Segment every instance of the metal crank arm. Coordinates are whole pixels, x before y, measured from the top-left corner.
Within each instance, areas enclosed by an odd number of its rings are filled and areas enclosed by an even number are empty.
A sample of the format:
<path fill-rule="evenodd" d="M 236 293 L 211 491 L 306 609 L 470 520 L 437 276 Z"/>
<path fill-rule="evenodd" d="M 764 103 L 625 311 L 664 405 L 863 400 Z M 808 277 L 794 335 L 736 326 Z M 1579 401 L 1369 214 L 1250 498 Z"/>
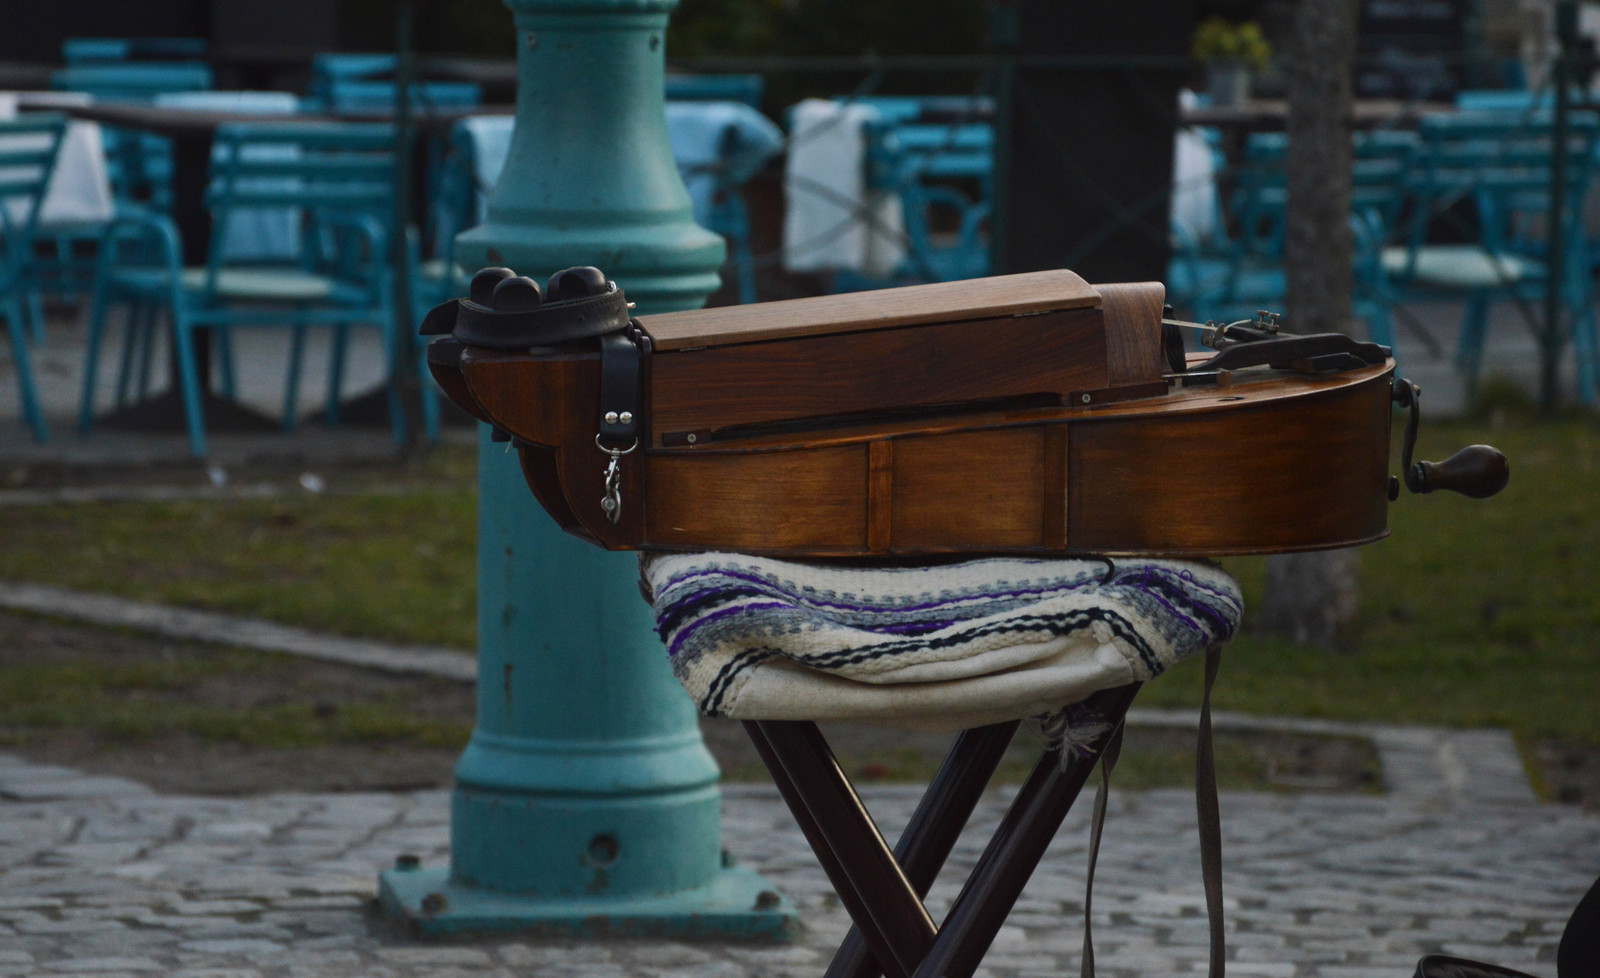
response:
<path fill-rule="evenodd" d="M 1396 377 L 1392 389 L 1393 402 L 1410 410 L 1402 451 L 1403 476 L 1406 487 L 1413 493 L 1424 494 L 1439 490 L 1448 490 L 1474 498 L 1487 498 L 1499 493 L 1509 482 L 1509 464 L 1504 454 L 1491 446 L 1479 444 L 1466 447 L 1442 462 L 1412 461 L 1420 419 L 1420 390 L 1416 384 Z M 1400 479 L 1390 476 L 1389 497 L 1392 501 L 1398 497 Z"/>

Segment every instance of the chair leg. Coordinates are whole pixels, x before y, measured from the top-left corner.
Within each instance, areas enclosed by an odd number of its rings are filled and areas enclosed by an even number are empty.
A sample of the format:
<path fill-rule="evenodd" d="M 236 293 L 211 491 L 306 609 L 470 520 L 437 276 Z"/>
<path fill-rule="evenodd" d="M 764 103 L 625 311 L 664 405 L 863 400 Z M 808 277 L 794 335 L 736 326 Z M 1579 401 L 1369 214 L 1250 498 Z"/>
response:
<path fill-rule="evenodd" d="M 380 325 L 382 332 L 386 369 L 385 384 L 393 441 L 397 447 L 405 447 L 409 436 L 409 428 L 404 399 L 401 392 L 403 374 L 414 368 L 415 364 L 402 364 L 399 357 L 400 346 L 397 336 L 397 326 L 391 302 L 385 302 Z"/>
<path fill-rule="evenodd" d="M 1588 284 L 1587 271 L 1569 274 L 1583 274 L 1585 278 L 1572 280 L 1568 287 L 1569 291 L 1568 305 L 1572 343 L 1579 399 L 1585 405 L 1595 405 L 1597 394 L 1597 369 L 1600 365 L 1597 353 L 1596 316 L 1592 291 Z"/>
<path fill-rule="evenodd" d="M 148 308 L 140 339 L 138 369 L 138 382 L 136 393 L 138 399 L 143 400 L 150 396 L 152 368 L 156 361 L 156 346 L 158 338 L 164 334 L 160 328 L 160 308 L 152 303 Z M 171 378 L 168 382 L 176 382 L 176 378 Z"/>
<path fill-rule="evenodd" d="M 1475 395 L 1478 382 L 1490 303 L 1490 298 L 1486 293 L 1478 292 L 1471 297 L 1463 319 L 1462 332 L 1457 355 L 1457 364 L 1466 384 L 1469 398 Z"/>
<path fill-rule="evenodd" d="M 236 389 L 233 350 L 231 342 L 232 328 L 225 326 L 215 326 L 211 328 L 212 342 L 212 349 L 215 355 L 221 395 L 230 400 L 236 400 Z"/>
<path fill-rule="evenodd" d="M 756 270 L 748 240 L 743 238 L 730 239 L 731 250 L 733 251 L 739 282 L 739 292 L 741 304 L 751 304 L 757 302 L 758 298 L 756 288 Z"/>
<path fill-rule="evenodd" d="M 19 389 L 23 418 L 33 433 L 35 440 L 42 443 L 48 439 L 48 432 L 38 400 L 31 368 L 27 328 L 23 312 L 23 303 L 12 299 L 6 301 L 0 308 L 0 314 L 5 317 Z"/>
<path fill-rule="evenodd" d="M 153 310 L 148 303 L 130 302 L 125 317 L 114 403 L 119 409 L 130 402 L 136 365 L 140 363 L 142 355 L 146 355 L 146 334 L 151 328 Z"/>
<path fill-rule="evenodd" d="M 107 311 L 111 301 L 109 291 L 102 275 L 98 276 L 93 295 L 85 351 L 84 371 L 77 428 L 80 434 L 87 434 L 92 424 L 99 352 Z"/>
<path fill-rule="evenodd" d="M 325 408 L 325 421 L 330 427 L 338 424 L 340 415 L 340 398 L 342 393 L 345 359 L 348 343 L 349 324 L 345 323 L 335 323 L 332 328 L 329 357 L 327 397 Z"/>
<path fill-rule="evenodd" d="M 298 419 L 299 385 L 306 327 L 301 323 L 294 323 L 291 330 L 282 414 L 282 425 L 285 432 L 295 431 Z"/>
<path fill-rule="evenodd" d="M 175 380 L 180 386 L 184 407 L 186 427 L 192 454 L 197 458 L 203 458 L 207 451 L 202 395 L 192 333 L 193 327 L 177 307 L 172 312 L 172 340 L 176 346 L 179 375 Z"/>
<path fill-rule="evenodd" d="M 426 440 L 429 445 L 437 444 L 441 435 L 441 417 L 440 394 L 426 362 L 426 348 L 424 347 L 419 362 L 419 385 L 422 419 Z"/>
<path fill-rule="evenodd" d="M 43 303 L 37 281 L 26 289 L 25 311 L 28 318 L 28 336 L 34 344 L 41 344 L 45 341 L 46 327 L 46 320 Z"/>

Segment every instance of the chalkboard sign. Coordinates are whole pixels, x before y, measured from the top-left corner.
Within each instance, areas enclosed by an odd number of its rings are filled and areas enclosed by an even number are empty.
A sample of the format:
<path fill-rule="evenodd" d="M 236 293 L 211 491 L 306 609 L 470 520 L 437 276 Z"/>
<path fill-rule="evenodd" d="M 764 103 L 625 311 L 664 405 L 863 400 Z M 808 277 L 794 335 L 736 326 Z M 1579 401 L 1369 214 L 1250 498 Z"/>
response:
<path fill-rule="evenodd" d="M 1353 91 L 1359 97 L 1449 101 L 1464 84 L 1468 47 L 1468 33 L 1472 26 L 1471 3 L 1460 0 L 1362 0 Z"/>

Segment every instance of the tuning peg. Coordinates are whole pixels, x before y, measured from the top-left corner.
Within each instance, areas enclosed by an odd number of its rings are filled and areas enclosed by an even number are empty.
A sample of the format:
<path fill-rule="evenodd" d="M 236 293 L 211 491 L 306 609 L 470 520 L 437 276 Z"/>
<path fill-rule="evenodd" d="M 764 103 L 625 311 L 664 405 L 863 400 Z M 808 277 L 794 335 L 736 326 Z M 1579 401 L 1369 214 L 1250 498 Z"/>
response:
<path fill-rule="evenodd" d="M 591 266 L 576 266 L 559 271 L 549 278 L 546 288 L 546 293 L 549 301 L 558 302 L 584 298 L 605 293 L 609 287 L 609 283 L 604 273 L 598 268 Z"/>
<path fill-rule="evenodd" d="M 542 301 L 540 289 L 535 281 L 525 276 L 513 276 L 502 279 L 494 285 L 492 295 L 492 307 L 499 312 L 523 312 L 538 309 Z"/>
<path fill-rule="evenodd" d="M 471 301 L 481 306 L 492 307 L 494 289 L 502 280 L 514 277 L 514 271 L 504 267 L 485 267 L 474 274 L 470 283 L 469 296 Z"/>

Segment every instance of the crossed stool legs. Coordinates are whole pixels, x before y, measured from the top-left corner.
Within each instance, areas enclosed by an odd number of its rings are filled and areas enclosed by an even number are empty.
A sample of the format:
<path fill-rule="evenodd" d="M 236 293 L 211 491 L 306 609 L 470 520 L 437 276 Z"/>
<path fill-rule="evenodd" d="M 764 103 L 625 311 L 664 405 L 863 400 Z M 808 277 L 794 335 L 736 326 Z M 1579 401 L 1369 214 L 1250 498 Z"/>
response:
<path fill-rule="evenodd" d="M 892 853 L 814 723 L 807 721 L 745 721 L 745 726 L 784 799 L 855 924 L 826 973 L 826 978 L 913 978 L 968 978 L 976 969 L 1119 725 L 1139 686 L 1133 685 L 1094 694 L 1089 702 L 1112 724 L 1088 745 L 1062 758 L 1058 749 L 1045 752 L 1018 793 L 941 926 L 936 927 L 922 903 L 1021 723 L 1015 720 L 969 729 L 959 735 Z"/>
<path fill-rule="evenodd" d="M 1242 610 L 1237 585 L 1215 566 L 1196 562 L 994 558 L 916 568 L 805 564 L 737 554 L 650 555 L 643 563 L 644 587 L 676 674 L 702 713 L 740 719 L 854 924 L 826 978 L 971 978 L 1097 763 L 1114 763 L 1125 715 L 1140 685 L 1189 654 L 1205 650 L 1208 692 L 1222 642 L 1232 635 Z M 816 725 L 820 719 L 962 731 L 892 852 L 849 782 Z M 1050 745 L 1015 798 L 942 924 L 936 926 L 923 903 L 1023 718 L 1037 717 Z M 1202 775 L 1199 794 L 1207 902 L 1212 909 L 1212 975 L 1221 978 L 1220 868 L 1214 782 Z M 1093 822 L 1087 876 L 1092 883 L 1105 795 L 1102 791 Z M 1209 709 L 1202 708 L 1198 772 L 1209 772 Z M 1086 900 L 1084 974 L 1093 971 Z"/>

